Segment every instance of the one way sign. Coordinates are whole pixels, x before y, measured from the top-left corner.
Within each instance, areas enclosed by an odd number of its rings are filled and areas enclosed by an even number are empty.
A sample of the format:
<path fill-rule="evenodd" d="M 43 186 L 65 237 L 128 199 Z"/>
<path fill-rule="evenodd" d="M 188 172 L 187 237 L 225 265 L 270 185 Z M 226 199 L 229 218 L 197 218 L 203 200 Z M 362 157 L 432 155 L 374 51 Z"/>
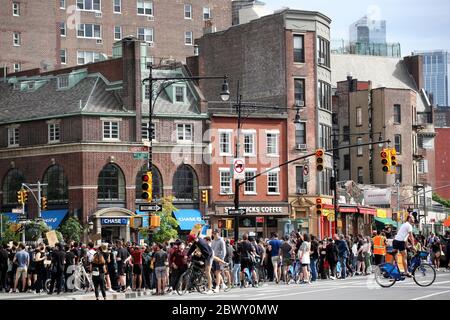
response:
<path fill-rule="evenodd" d="M 162 208 L 160 205 L 156 204 L 152 204 L 148 205 L 139 205 L 139 209 L 140 211 L 149 212 L 159 212 L 163 209 Z"/>

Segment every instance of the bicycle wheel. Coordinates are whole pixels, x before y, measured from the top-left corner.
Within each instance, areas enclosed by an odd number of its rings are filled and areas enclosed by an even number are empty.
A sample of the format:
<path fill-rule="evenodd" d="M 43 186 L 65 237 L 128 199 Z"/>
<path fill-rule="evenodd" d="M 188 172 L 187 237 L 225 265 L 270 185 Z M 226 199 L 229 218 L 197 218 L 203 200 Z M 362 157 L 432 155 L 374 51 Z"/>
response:
<path fill-rule="evenodd" d="M 383 266 L 377 266 L 374 273 L 375 279 L 377 283 L 378 284 L 382 287 L 387 288 L 392 286 L 395 284 L 396 280 L 395 278 L 392 278 L 388 272 L 381 267 Z"/>
<path fill-rule="evenodd" d="M 47 279 L 45 282 L 45 289 L 47 293 L 50 292 L 50 287 L 51 279 Z"/>
<path fill-rule="evenodd" d="M 198 278 L 194 281 L 196 284 L 195 286 L 197 291 L 200 293 L 204 293 L 207 291 L 208 285 L 208 281 L 205 274 L 203 272 L 202 274 L 198 276 Z"/>
<path fill-rule="evenodd" d="M 267 278 L 265 269 L 263 268 L 265 267 L 259 267 L 258 270 L 258 280 L 261 284 L 262 283 L 266 282 L 266 278 Z"/>
<path fill-rule="evenodd" d="M 178 282 L 176 289 L 178 295 L 185 295 L 189 290 L 191 285 L 191 281 L 190 272 L 186 271 L 181 276 Z"/>
<path fill-rule="evenodd" d="M 436 278 L 436 271 L 431 265 L 424 263 L 423 263 L 418 266 L 414 268 L 412 272 L 413 278 L 416 284 L 422 287 L 426 287 L 429 286 L 434 283 L 434 282 Z"/>

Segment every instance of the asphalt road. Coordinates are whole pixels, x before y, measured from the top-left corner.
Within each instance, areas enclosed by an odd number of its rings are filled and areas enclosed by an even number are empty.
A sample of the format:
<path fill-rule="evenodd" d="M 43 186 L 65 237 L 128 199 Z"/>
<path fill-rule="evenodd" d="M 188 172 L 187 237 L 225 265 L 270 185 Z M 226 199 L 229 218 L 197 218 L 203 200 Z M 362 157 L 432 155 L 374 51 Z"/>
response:
<path fill-rule="evenodd" d="M 450 300 L 450 273 L 439 272 L 433 285 L 425 288 L 417 286 L 412 279 L 398 282 L 391 288 L 380 288 L 372 276 L 357 276 L 343 280 L 321 280 L 310 285 L 284 284 L 277 285 L 273 283 L 266 284 L 258 288 L 248 288 L 244 289 L 236 288 L 232 289 L 228 292 L 208 295 L 197 293 L 191 293 L 181 297 L 177 294 L 162 296 L 143 295 L 137 298 L 135 294 L 107 294 L 108 299 L 119 300 L 207 300 L 329 300 L 339 299 L 344 300 Z M 24 293 L 14 294 L 0 293 L 0 300 L 94 300 L 94 293 L 85 294 L 83 293 L 54 295 L 39 295 Z"/>

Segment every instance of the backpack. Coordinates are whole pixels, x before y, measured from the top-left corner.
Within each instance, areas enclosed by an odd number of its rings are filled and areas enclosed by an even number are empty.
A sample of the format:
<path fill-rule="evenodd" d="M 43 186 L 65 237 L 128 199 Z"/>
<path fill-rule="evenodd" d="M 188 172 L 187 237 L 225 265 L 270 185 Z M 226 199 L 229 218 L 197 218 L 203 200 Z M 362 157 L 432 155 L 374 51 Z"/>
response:
<path fill-rule="evenodd" d="M 94 255 L 92 262 L 93 263 L 98 265 L 102 265 L 105 264 L 105 259 L 102 253 L 100 252 L 96 252 Z"/>

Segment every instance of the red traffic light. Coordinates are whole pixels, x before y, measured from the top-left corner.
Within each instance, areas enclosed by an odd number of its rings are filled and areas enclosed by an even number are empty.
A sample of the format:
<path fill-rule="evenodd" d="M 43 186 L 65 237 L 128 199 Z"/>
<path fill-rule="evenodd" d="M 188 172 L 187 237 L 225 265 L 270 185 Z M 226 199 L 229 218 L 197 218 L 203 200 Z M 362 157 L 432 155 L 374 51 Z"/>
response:
<path fill-rule="evenodd" d="M 322 157 L 324 153 L 322 149 L 318 149 L 318 151 L 317 149 L 315 155 L 318 157 Z"/>
<path fill-rule="evenodd" d="M 387 152 L 386 151 L 382 151 L 380 154 L 382 158 L 387 158 Z"/>
<path fill-rule="evenodd" d="M 149 175 L 146 174 L 142 176 L 142 181 L 144 182 L 148 182 L 150 178 Z"/>
<path fill-rule="evenodd" d="M 322 199 L 320 198 L 316 198 L 316 204 L 322 204 Z"/>

